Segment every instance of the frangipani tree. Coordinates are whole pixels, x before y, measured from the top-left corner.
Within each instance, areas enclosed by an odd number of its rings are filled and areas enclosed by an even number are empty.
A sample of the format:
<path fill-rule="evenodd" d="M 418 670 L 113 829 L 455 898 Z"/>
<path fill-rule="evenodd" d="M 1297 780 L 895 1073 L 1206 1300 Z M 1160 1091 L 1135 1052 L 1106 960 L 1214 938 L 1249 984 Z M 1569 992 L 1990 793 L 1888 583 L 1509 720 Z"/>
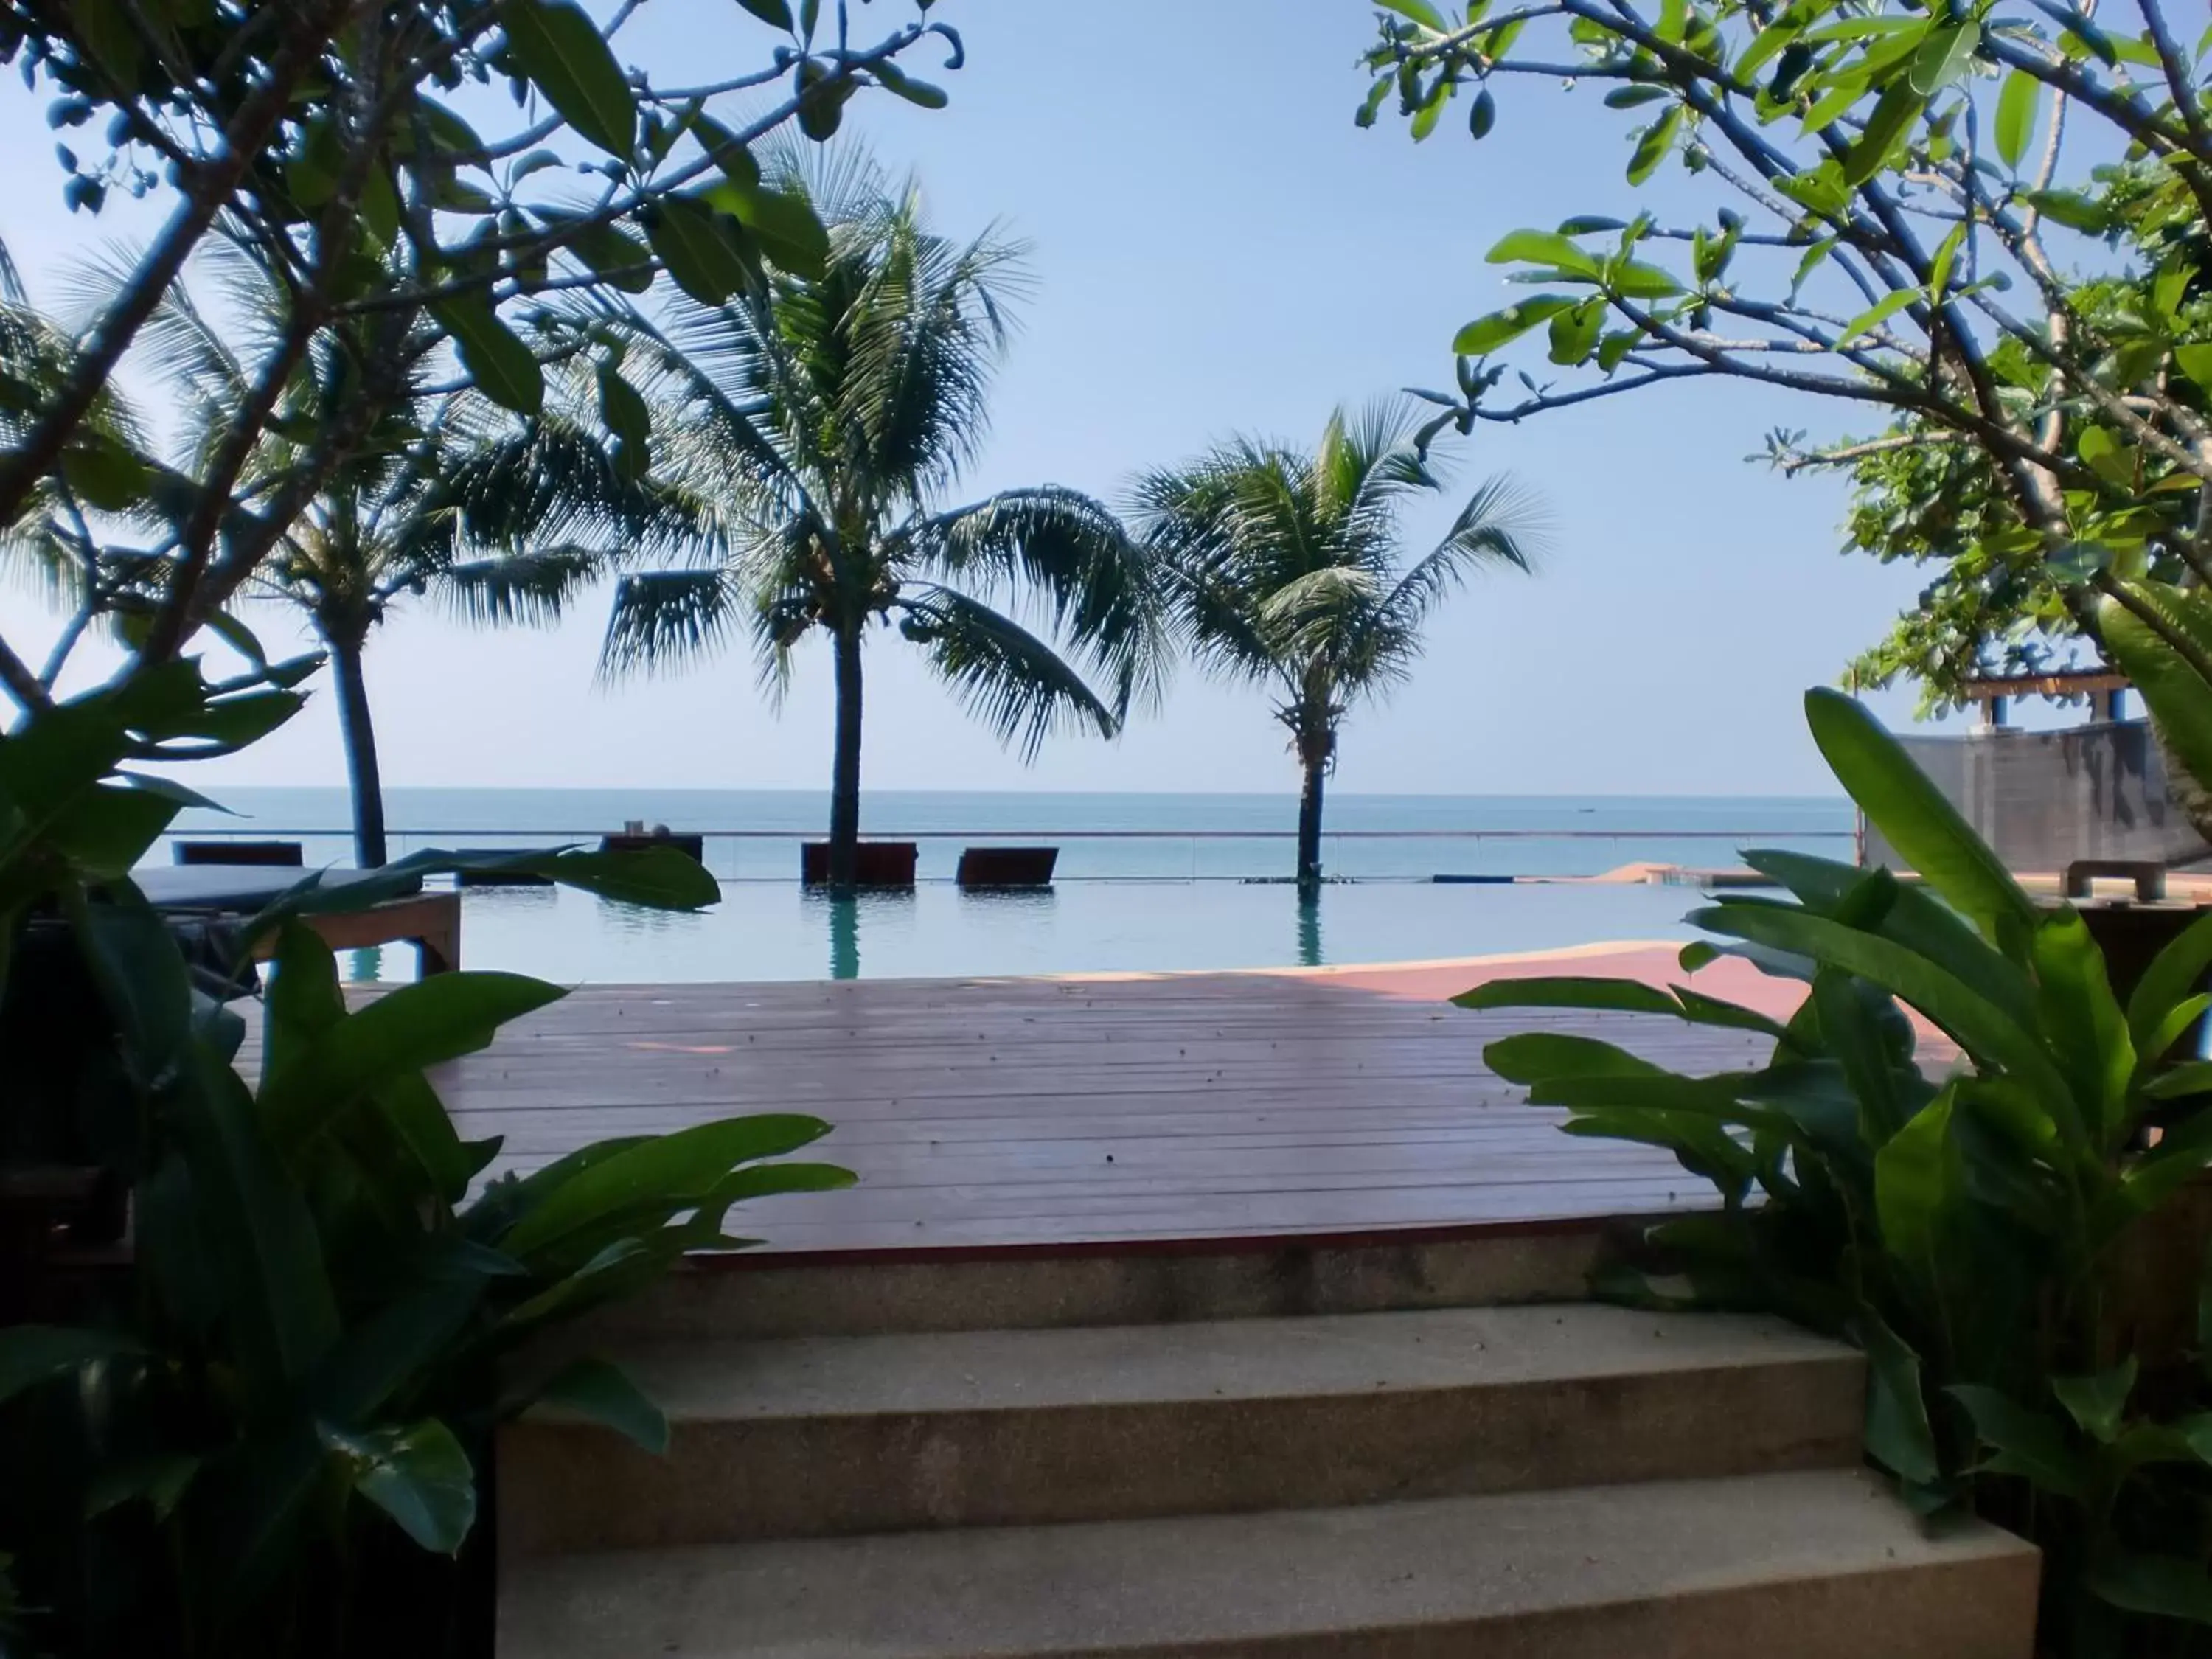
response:
<path fill-rule="evenodd" d="M 1578 215 L 1503 236 L 1489 258 L 1537 291 L 1506 306 L 1488 298 L 1457 337 L 1458 384 L 1436 394 L 1435 427 L 1518 421 L 1687 379 L 1722 377 L 1787 390 L 1869 417 L 1872 435 L 1825 447 L 1780 432 L 1769 452 L 1785 468 L 1861 467 L 1877 458 L 1974 452 L 1971 467 L 2004 502 L 1970 543 L 1978 556 L 2033 563 L 2062 555 L 2069 620 L 2095 638 L 2094 590 L 2192 658 L 2203 654 L 2128 586 L 2130 574 L 2212 574 L 2212 301 L 2204 280 L 2207 212 L 2212 209 L 2212 112 L 2203 82 L 2212 36 L 2159 0 L 2130 0 L 2092 15 L 2058 0 L 1924 5 L 1908 0 L 1543 0 L 1448 9 L 1425 0 L 1383 0 L 1364 124 L 1395 97 L 1418 139 L 1431 137 L 1456 99 L 1475 139 L 1515 118 L 1505 100 L 1531 80 L 1622 112 L 1627 182 L 1640 189 L 1677 166 L 1692 178 L 1686 191 L 1627 219 Z"/>

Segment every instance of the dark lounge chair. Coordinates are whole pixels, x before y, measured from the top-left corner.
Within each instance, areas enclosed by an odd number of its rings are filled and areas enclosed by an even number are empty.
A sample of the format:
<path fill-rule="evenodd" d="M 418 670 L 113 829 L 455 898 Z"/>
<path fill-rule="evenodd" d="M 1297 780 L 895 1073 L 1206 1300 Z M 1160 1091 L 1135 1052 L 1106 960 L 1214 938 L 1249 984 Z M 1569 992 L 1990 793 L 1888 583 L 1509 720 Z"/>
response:
<path fill-rule="evenodd" d="M 912 842 L 862 842 L 857 848 L 855 884 L 861 887 L 908 888 L 915 884 L 919 846 Z M 827 842 L 802 843 L 802 883 L 807 886 L 823 886 L 830 884 L 830 849 Z"/>
<path fill-rule="evenodd" d="M 218 839 L 204 841 L 179 840 L 173 843 L 173 864 L 185 866 L 231 866 L 304 867 L 303 843 L 296 842 Z"/>
<path fill-rule="evenodd" d="M 963 889 L 1038 889 L 1052 885 L 1059 848 L 1053 847 L 988 847 L 966 848 L 962 854 L 955 874 L 957 885 Z"/>

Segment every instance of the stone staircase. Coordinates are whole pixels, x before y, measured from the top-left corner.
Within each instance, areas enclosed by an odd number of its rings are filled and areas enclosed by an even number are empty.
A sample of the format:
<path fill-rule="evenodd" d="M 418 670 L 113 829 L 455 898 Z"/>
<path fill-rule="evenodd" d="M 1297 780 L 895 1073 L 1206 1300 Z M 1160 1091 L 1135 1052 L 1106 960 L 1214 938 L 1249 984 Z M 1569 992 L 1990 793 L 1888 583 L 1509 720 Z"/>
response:
<path fill-rule="evenodd" d="M 590 1425 L 543 1413 L 506 1431 L 498 1462 L 501 1659 L 1060 1659 L 1204 1655 L 1220 1659 L 1799 1656 L 1797 1659 L 2030 1659 L 2039 1561 L 2028 1546 L 1975 1522 L 1925 1531 L 1858 1462 L 1863 1370 L 1856 1353 L 1765 1319 L 1635 1313 L 1580 1299 L 1595 1232 L 1400 1243 L 702 1268 L 592 1334 L 669 1412 L 673 1443 L 658 1459 Z"/>

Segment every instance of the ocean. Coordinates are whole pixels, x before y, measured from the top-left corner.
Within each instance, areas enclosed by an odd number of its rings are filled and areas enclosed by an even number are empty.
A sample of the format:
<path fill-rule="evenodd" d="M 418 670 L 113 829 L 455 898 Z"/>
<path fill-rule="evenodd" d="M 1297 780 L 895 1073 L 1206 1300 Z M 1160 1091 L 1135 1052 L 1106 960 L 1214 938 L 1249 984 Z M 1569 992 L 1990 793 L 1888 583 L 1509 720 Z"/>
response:
<path fill-rule="evenodd" d="M 724 883 L 723 903 L 698 916 L 666 916 L 547 890 L 471 890 L 464 899 L 465 965 L 521 969 L 568 982 L 1167 970 L 1422 959 L 1541 949 L 1603 939 L 1687 938 L 1682 915 L 1703 901 L 1692 888 L 1540 879 L 1595 876 L 1637 862 L 1707 868 L 1735 866 L 1741 846 L 1769 845 L 1850 858 L 1854 815 L 1843 798 L 1335 796 L 1328 804 L 1323 860 L 1332 884 L 1308 907 L 1290 889 L 1297 801 L 1292 795 L 884 792 L 864 799 L 863 834 L 920 843 L 918 888 L 836 905 L 798 886 L 798 843 L 823 833 L 827 797 L 814 792 L 392 788 L 386 799 L 393 857 L 422 848 L 587 843 L 633 821 L 707 834 L 706 863 Z M 177 831 L 301 840 L 311 865 L 350 861 L 346 795 L 341 788 L 263 788 L 215 791 L 236 817 L 187 811 Z M 1056 886 L 1039 894 L 964 895 L 950 880 L 963 846 L 1038 842 L 1061 848 Z M 390 947 L 353 954 L 344 966 L 356 979 L 408 977 L 411 951 Z"/>

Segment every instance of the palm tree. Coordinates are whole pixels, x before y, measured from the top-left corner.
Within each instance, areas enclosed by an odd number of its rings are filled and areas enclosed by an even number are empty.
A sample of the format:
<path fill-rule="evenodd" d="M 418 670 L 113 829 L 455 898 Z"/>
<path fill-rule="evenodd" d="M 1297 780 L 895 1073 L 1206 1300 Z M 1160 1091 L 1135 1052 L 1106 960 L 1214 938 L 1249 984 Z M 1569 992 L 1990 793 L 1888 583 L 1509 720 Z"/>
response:
<path fill-rule="evenodd" d="M 441 386 L 439 332 L 428 319 L 369 317 L 354 326 L 405 330 L 397 354 L 410 365 L 410 383 L 358 458 L 334 475 L 242 591 L 299 610 L 330 657 L 348 769 L 356 860 L 365 869 L 387 860 L 379 757 L 363 667 L 368 638 L 407 601 L 426 596 L 460 619 L 483 625 L 550 623 L 613 561 L 682 537 L 694 523 L 673 493 L 659 489 L 592 417 L 594 380 L 580 359 L 555 365 L 542 413 L 523 420 L 464 385 Z M 268 345 L 252 336 L 283 313 L 264 270 L 239 255 L 218 253 L 210 262 L 225 290 L 228 331 L 217 328 L 181 286 L 171 291 L 142 336 L 144 352 L 181 401 L 185 444 L 205 444 L 223 429 L 252 384 L 254 357 Z M 298 459 L 283 434 L 293 415 L 299 430 L 316 430 L 315 410 L 346 396 L 349 362 L 369 348 L 328 330 L 281 398 L 270 436 L 246 469 L 246 478 L 276 474 Z"/>
<path fill-rule="evenodd" d="M 831 884 L 849 889 L 856 874 L 866 647 L 871 627 L 895 625 L 974 713 L 1028 758 L 1060 726 L 1115 734 L 1133 702 L 1155 690 L 1167 634 L 1148 559 L 1104 506 L 1075 491 L 1048 484 L 942 505 L 984 438 L 988 387 L 1007 342 L 1007 307 L 1024 288 L 1020 246 L 990 234 L 963 244 L 930 233 L 913 182 L 894 189 L 865 155 L 787 150 L 769 162 L 781 185 L 805 192 L 830 230 L 830 254 L 818 280 L 780 274 L 722 308 L 677 301 L 657 322 L 631 313 L 625 324 L 659 371 L 650 393 L 675 411 L 665 464 L 713 518 L 712 561 L 622 579 L 602 655 L 608 673 L 664 665 L 720 645 L 742 627 L 751 634 L 772 690 L 787 684 L 794 648 L 817 629 L 829 636 L 835 674 L 836 722 L 830 830 Z"/>
<path fill-rule="evenodd" d="M 1409 498 L 1445 488 L 1434 464 L 1416 442 L 1413 410 L 1394 399 L 1372 405 L 1353 418 L 1336 410 L 1312 453 L 1237 437 L 1184 467 L 1147 474 L 1136 487 L 1133 519 L 1160 562 L 1182 632 L 1199 662 L 1220 676 L 1269 687 L 1303 773 L 1296 877 L 1303 891 L 1317 890 L 1325 781 L 1335 763 L 1341 726 L 1352 707 L 1402 682 L 1420 654 L 1422 628 L 1434 605 L 1479 567 L 1500 564 L 1528 571 L 1538 533 L 1528 501 L 1510 481 L 1493 478 L 1471 494 L 1437 546 L 1409 565 L 1400 564 L 1400 512 Z"/>

